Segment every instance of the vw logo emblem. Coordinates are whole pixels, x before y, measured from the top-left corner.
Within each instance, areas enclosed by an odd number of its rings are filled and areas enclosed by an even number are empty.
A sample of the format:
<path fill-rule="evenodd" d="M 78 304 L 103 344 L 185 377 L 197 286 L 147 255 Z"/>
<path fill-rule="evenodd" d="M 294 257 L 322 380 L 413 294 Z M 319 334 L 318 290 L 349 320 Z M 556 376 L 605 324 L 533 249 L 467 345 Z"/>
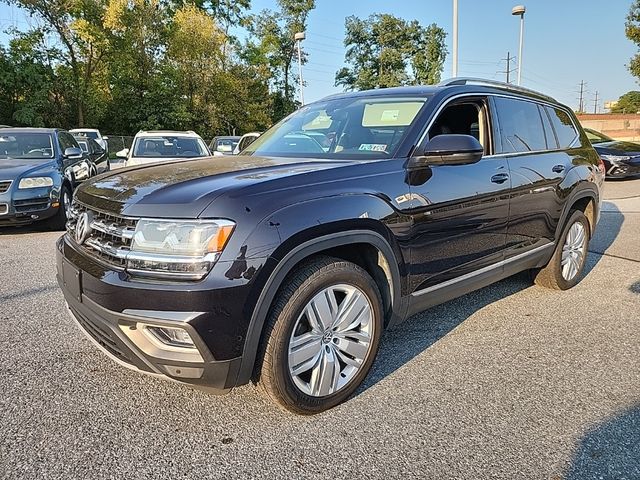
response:
<path fill-rule="evenodd" d="M 90 235 L 92 230 L 91 226 L 92 218 L 92 214 L 88 210 L 79 215 L 76 223 L 75 232 L 74 236 L 77 243 L 82 244 Z"/>

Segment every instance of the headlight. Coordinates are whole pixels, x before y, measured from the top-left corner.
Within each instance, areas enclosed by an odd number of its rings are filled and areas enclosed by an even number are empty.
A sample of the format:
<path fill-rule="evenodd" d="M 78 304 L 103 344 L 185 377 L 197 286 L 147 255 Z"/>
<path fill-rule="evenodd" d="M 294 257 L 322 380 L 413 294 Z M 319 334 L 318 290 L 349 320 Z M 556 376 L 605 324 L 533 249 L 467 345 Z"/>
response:
<path fill-rule="evenodd" d="M 200 279 L 208 273 L 226 244 L 233 231 L 235 224 L 227 220 L 213 220 L 193 221 L 141 219 L 137 224 L 132 242 L 131 250 L 127 255 L 127 270 L 133 274 L 144 276 L 165 277 L 181 277 L 187 279 Z"/>
<path fill-rule="evenodd" d="M 601 158 L 608 161 L 612 163 L 615 163 L 625 161 L 630 159 L 632 157 L 628 156 L 624 156 L 612 155 L 603 154 L 602 156 L 601 154 Z"/>
<path fill-rule="evenodd" d="M 25 177 L 20 180 L 18 187 L 20 189 L 24 189 L 44 187 L 49 187 L 53 186 L 53 179 L 50 177 Z"/>

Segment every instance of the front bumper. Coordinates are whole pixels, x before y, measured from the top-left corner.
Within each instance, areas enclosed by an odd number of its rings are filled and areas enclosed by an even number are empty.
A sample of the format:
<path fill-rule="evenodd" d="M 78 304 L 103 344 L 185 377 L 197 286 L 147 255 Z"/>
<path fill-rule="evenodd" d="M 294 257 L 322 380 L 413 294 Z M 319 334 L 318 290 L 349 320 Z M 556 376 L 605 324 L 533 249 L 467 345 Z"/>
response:
<path fill-rule="evenodd" d="M 605 160 L 606 178 L 624 178 L 636 176 L 640 176 L 640 160 L 636 158 L 629 161 L 612 162 Z"/>
<path fill-rule="evenodd" d="M 56 214 L 60 208 L 59 199 L 59 190 L 49 187 L 45 187 L 30 189 L 18 190 L 14 187 L 12 190 L 0 195 L 0 226 L 15 226 L 24 225 L 49 218 Z"/>
<path fill-rule="evenodd" d="M 144 373 L 163 376 L 184 383 L 206 389 L 215 393 L 223 393 L 231 389 L 235 384 L 241 361 L 240 357 L 227 360 L 216 360 L 193 324 L 204 312 L 188 312 L 145 310 L 130 310 L 126 309 L 121 312 L 110 310 L 99 304 L 83 292 L 83 276 L 90 277 L 90 273 L 81 270 L 64 256 L 62 250 L 63 237 L 58 241 L 57 256 L 57 279 L 71 313 L 77 324 L 93 343 L 112 359 L 124 366 Z M 197 360 L 181 352 L 175 354 L 155 348 L 137 331 L 140 324 L 184 328 L 193 340 L 197 349 Z"/>

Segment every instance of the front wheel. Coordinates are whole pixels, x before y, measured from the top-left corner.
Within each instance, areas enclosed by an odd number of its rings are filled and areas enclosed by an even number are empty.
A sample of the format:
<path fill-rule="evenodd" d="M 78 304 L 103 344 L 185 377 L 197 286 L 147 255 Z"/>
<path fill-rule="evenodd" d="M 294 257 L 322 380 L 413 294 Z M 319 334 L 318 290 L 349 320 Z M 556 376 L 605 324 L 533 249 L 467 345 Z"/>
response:
<path fill-rule="evenodd" d="M 313 414 L 329 409 L 347 399 L 363 381 L 371 367 L 377 352 L 383 325 L 382 303 L 377 285 L 364 269 L 352 263 L 329 257 L 320 257 L 294 271 L 275 299 L 268 320 L 262 345 L 258 384 L 265 393 L 281 406 L 290 411 L 301 414 Z"/>
<path fill-rule="evenodd" d="M 65 230 L 68 217 L 68 215 L 72 200 L 72 194 L 70 188 L 64 183 L 61 188 L 58 209 L 55 215 L 48 220 L 48 227 L 53 230 Z"/>
<path fill-rule="evenodd" d="M 589 221 L 581 211 L 573 211 L 566 223 L 553 256 L 547 265 L 541 269 L 532 272 L 535 283 L 545 287 L 560 290 L 566 290 L 573 287 L 580 281 L 586 261 L 590 236 L 590 228 Z"/>

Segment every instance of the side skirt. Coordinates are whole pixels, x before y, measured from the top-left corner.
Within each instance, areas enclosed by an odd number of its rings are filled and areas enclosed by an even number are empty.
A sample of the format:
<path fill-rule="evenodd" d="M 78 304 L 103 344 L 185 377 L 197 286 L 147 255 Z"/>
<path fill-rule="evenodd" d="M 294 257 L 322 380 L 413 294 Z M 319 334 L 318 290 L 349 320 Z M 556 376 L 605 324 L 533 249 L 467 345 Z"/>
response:
<path fill-rule="evenodd" d="M 445 302 L 486 286 L 525 270 L 544 266 L 549 260 L 556 244 L 548 243 L 481 269 L 447 281 L 412 293 L 409 297 L 409 302 L 407 314 L 407 318 L 428 308 Z"/>

